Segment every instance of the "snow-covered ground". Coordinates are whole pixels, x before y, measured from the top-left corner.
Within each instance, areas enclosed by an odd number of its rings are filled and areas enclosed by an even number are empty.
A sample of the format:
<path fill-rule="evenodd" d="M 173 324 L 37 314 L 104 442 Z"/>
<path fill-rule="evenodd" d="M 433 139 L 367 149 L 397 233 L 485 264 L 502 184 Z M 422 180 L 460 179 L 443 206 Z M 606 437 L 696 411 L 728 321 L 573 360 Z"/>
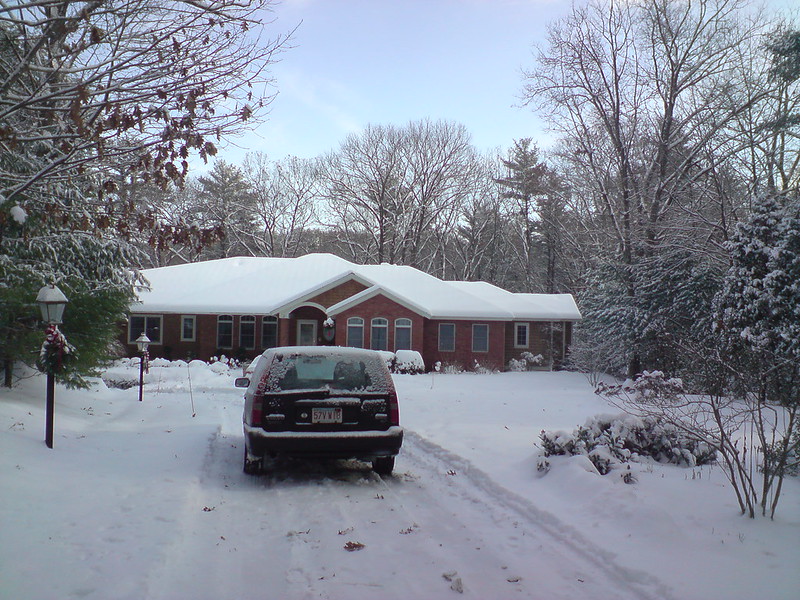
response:
<path fill-rule="evenodd" d="M 254 478 L 242 474 L 241 391 L 231 385 L 238 372 L 194 363 L 161 363 L 148 374 L 144 402 L 138 403 L 138 389 L 110 389 L 100 380 L 88 392 L 57 388 L 54 450 L 44 445 L 44 379 L 33 375 L 11 390 L 0 390 L 0 599 L 332 598 L 502 598 L 795 599 L 800 588 L 800 481 L 788 480 L 776 521 L 743 519 L 719 467 L 687 468 L 651 464 L 635 466 L 638 483 L 628 486 L 618 477 L 590 473 L 581 457 L 551 459 L 552 469 L 545 477 L 536 473 L 536 443 L 540 429 L 572 429 L 594 414 L 613 412 L 579 374 L 529 373 L 396 376 L 406 437 L 393 477 L 380 478 L 359 462 L 280 462 L 266 475 Z M 106 373 L 106 379 L 136 380 L 136 365 L 120 365 Z"/>

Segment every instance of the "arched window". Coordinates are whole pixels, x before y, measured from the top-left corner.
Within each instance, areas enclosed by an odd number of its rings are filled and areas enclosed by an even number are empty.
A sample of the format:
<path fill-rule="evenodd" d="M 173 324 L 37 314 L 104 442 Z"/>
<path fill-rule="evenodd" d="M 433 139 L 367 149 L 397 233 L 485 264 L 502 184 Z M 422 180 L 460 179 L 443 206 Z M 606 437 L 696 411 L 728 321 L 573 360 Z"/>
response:
<path fill-rule="evenodd" d="M 364 319 L 359 317 L 350 317 L 347 321 L 347 340 L 346 345 L 351 347 L 364 348 Z"/>
<path fill-rule="evenodd" d="M 388 320 L 384 318 L 373 318 L 371 322 L 371 350 L 382 350 L 384 351 L 388 349 Z"/>
<path fill-rule="evenodd" d="M 412 323 L 411 319 L 403 318 L 395 319 L 395 351 L 400 350 L 411 350 L 412 338 Z"/>

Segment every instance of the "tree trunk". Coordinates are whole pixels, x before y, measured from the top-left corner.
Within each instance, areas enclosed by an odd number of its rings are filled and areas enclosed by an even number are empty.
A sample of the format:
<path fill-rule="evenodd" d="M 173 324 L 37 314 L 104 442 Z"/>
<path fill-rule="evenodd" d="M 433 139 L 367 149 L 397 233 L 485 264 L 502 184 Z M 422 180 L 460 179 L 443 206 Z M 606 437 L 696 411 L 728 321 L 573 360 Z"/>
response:
<path fill-rule="evenodd" d="M 11 388 L 13 381 L 13 373 L 14 361 L 11 359 L 5 358 L 7 359 L 3 359 L 4 375 L 4 387 Z"/>

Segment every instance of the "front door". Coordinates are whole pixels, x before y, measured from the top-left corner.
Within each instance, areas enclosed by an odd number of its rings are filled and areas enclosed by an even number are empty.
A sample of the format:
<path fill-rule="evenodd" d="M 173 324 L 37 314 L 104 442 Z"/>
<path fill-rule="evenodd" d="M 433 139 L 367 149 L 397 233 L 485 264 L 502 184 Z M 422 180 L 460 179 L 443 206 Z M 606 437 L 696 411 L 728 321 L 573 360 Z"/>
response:
<path fill-rule="evenodd" d="M 317 321 L 313 320 L 297 320 L 297 346 L 314 346 L 317 342 Z"/>

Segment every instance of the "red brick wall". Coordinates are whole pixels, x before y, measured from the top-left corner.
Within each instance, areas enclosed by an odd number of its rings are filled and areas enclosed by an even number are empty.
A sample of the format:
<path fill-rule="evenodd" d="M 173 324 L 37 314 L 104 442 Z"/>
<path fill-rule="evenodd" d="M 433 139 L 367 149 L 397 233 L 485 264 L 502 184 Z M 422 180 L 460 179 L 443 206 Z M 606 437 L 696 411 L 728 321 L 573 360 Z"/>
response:
<path fill-rule="evenodd" d="M 570 347 L 572 334 L 572 323 L 558 322 L 527 322 L 529 327 L 528 346 L 524 348 L 515 348 L 515 323 L 506 323 L 505 329 L 506 333 L 505 348 L 506 364 L 512 359 L 520 359 L 523 352 L 529 352 L 534 355 L 541 354 L 544 360 L 538 367 L 549 368 L 551 363 L 551 328 L 553 328 L 552 341 L 552 359 L 554 368 L 560 368 L 563 362 L 564 346 L 566 341 L 566 348 Z"/>
<path fill-rule="evenodd" d="M 444 365 L 452 365 L 464 370 L 473 370 L 476 362 L 483 367 L 493 369 L 503 369 L 505 365 L 505 323 L 495 321 L 431 320 L 426 322 L 425 329 L 425 348 L 423 354 L 428 369 L 432 369 L 435 362 L 439 361 Z M 472 324 L 487 324 L 489 328 L 489 352 L 472 352 Z M 439 351 L 439 323 L 451 323 L 455 325 L 455 351 Z"/>
<path fill-rule="evenodd" d="M 395 338 L 394 323 L 397 318 L 409 318 L 412 322 L 412 328 L 411 339 L 412 349 L 423 353 L 424 318 L 416 313 L 382 295 L 377 295 L 336 316 L 336 332 L 335 345 L 345 346 L 347 341 L 347 320 L 351 317 L 359 317 L 364 319 L 364 346 L 369 349 L 371 345 L 371 319 L 381 317 L 385 318 L 389 321 L 388 332 L 388 350 L 394 351 L 395 345 Z"/>
<path fill-rule="evenodd" d="M 262 315 L 256 315 L 255 330 L 255 349 L 244 349 L 239 347 L 240 321 L 240 315 L 233 315 L 233 329 L 232 348 L 217 348 L 217 315 L 165 314 L 162 317 L 162 344 L 152 344 L 149 349 L 150 356 L 154 358 L 161 357 L 173 360 L 182 359 L 194 359 L 207 360 L 213 356 L 225 355 L 229 357 L 241 357 L 252 359 L 265 349 L 261 347 Z M 195 316 L 195 342 L 181 341 L 181 321 L 183 316 Z M 128 356 L 138 355 L 138 350 L 135 344 L 127 344 L 128 329 L 127 324 L 120 339 L 125 346 Z"/>
<path fill-rule="evenodd" d="M 370 348 L 371 318 L 382 317 L 388 320 L 388 349 L 394 351 L 395 336 L 394 323 L 396 318 L 407 318 L 412 320 L 412 349 L 421 352 L 428 370 L 438 361 L 471 370 L 477 361 L 482 367 L 504 369 L 511 358 L 519 358 L 524 351 L 543 355 L 542 369 L 550 367 L 550 322 L 529 322 L 529 344 L 527 348 L 515 348 L 513 323 L 486 321 L 428 320 L 382 295 L 378 295 L 336 316 L 336 345 L 346 346 L 347 321 L 348 317 L 361 317 L 364 321 L 364 346 Z M 261 345 L 262 315 L 256 315 L 256 349 L 249 350 L 239 349 L 239 334 L 240 316 L 235 315 L 233 325 L 233 349 L 217 349 L 217 315 L 196 315 L 195 342 L 180 341 L 181 314 L 165 314 L 162 318 L 162 343 L 151 345 L 150 356 L 174 359 L 198 358 L 204 360 L 223 354 L 228 356 L 252 358 L 264 351 Z M 322 334 L 323 313 L 312 307 L 301 307 L 293 312 L 290 319 L 279 319 L 279 345 L 294 345 L 296 341 L 297 319 L 314 319 L 318 321 L 318 338 Z M 553 332 L 554 368 L 562 367 L 563 339 L 569 349 L 572 336 L 572 323 L 556 323 L 565 330 L 563 336 L 560 330 Z M 438 323 L 452 323 L 456 326 L 455 352 L 440 352 L 438 348 Z M 489 352 L 472 352 L 472 326 L 475 322 L 489 324 Z M 127 343 L 128 328 L 124 325 L 120 339 L 130 357 L 138 354 L 136 345 Z"/>

